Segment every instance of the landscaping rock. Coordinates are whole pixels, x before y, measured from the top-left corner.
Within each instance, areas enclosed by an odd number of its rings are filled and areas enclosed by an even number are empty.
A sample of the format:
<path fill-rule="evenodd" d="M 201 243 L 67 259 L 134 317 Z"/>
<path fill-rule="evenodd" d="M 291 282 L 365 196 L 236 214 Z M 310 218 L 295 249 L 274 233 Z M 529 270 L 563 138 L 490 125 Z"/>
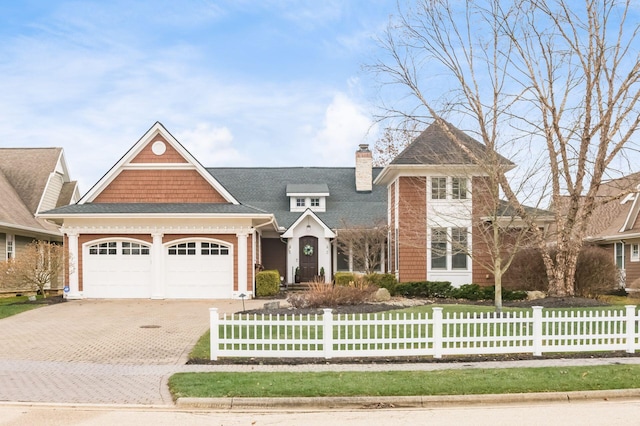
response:
<path fill-rule="evenodd" d="M 268 302 L 264 304 L 264 309 L 267 310 L 272 310 L 279 309 L 280 307 L 280 302 L 278 301 L 271 301 L 273 302 Z"/>
<path fill-rule="evenodd" d="M 547 296 L 546 295 L 544 292 L 540 291 L 527 291 L 527 300 L 534 300 L 543 299 Z"/>
<path fill-rule="evenodd" d="M 376 291 L 376 292 L 373 297 L 374 301 L 378 302 L 382 302 L 389 301 L 391 298 L 389 291 L 385 288 L 381 288 Z"/>

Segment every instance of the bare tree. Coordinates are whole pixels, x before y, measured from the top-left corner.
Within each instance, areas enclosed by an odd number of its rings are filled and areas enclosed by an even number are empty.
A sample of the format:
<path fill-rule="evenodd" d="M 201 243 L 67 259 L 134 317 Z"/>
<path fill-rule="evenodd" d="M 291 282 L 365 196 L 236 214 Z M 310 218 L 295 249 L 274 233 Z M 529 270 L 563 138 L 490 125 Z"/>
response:
<path fill-rule="evenodd" d="M 415 137 L 419 134 L 420 122 L 412 120 L 404 120 L 400 126 L 386 127 L 381 135 L 374 143 L 373 150 L 374 166 L 383 167 L 390 163 L 402 150 L 408 146 Z"/>
<path fill-rule="evenodd" d="M 368 274 L 377 271 L 382 264 L 384 251 L 388 232 L 388 227 L 382 219 L 374 222 L 371 226 L 357 225 L 351 225 L 344 220 L 341 229 L 337 230 L 336 242 L 341 251 L 346 254 L 350 254 L 353 264 L 353 269 L 363 271 Z"/>
<path fill-rule="evenodd" d="M 55 286 L 63 273 L 65 262 L 65 256 L 63 246 L 43 241 L 34 241 L 25 247 L 16 258 L 0 264 L 0 275 L 2 275 L 0 282 L 1 287 L 6 290 L 36 291 L 46 297 L 45 289 L 49 286 L 51 287 Z"/>
<path fill-rule="evenodd" d="M 457 116 L 487 148 L 488 156 L 480 161 L 494 166 L 493 176 L 511 207 L 528 224 L 543 255 L 551 296 L 573 295 L 576 264 L 590 218 L 600 201 L 597 196 L 602 181 L 615 174 L 623 163 L 625 152 L 634 148 L 631 138 L 640 124 L 640 62 L 638 36 L 640 25 L 631 1 L 591 0 L 570 3 L 564 0 L 531 0 L 510 4 L 497 0 L 460 1 L 419 0 L 414 7 L 399 11 L 399 18 L 390 24 L 382 42 L 387 56 L 372 67 L 389 83 L 397 84 L 408 90 L 397 104 L 384 106 L 387 117 L 423 117 L 443 123 L 443 115 Z M 538 176 L 536 186 L 550 190 L 537 195 L 549 198 L 555 207 L 555 256 L 551 255 L 544 233 L 540 231 L 524 205 L 528 200 L 517 195 L 513 181 L 495 157 L 505 143 L 533 158 L 543 159 L 546 167 Z M 476 153 L 468 149 L 468 156 L 477 157 Z M 418 102 L 408 104 L 408 98 Z"/>

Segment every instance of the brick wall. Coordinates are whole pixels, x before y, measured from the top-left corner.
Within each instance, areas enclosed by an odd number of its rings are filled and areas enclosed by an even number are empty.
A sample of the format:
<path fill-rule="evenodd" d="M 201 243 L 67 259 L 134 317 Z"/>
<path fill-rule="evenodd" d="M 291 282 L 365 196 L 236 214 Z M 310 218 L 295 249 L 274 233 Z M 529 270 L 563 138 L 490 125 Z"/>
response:
<path fill-rule="evenodd" d="M 124 170 L 95 198 L 94 203 L 137 203 L 224 203 L 228 202 L 195 170 Z"/>

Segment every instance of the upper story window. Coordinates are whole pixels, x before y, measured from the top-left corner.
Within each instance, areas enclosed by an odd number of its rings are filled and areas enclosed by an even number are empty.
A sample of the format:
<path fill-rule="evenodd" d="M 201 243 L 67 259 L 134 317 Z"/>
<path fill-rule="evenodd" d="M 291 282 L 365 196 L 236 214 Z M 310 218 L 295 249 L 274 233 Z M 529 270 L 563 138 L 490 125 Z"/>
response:
<path fill-rule="evenodd" d="M 448 199 L 459 200 L 464 200 L 468 198 L 468 179 L 464 177 L 431 177 L 431 200 L 444 200 Z"/>
<path fill-rule="evenodd" d="M 327 184 L 321 184 L 302 183 L 298 184 L 287 184 L 286 189 L 286 194 L 290 201 L 290 212 L 303 212 L 308 208 L 316 212 L 322 212 L 326 211 L 326 201 L 330 194 Z"/>
<path fill-rule="evenodd" d="M 453 177 L 452 180 L 452 199 L 467 199 L 467 178 Z"/>
<path fill-rule="evenodd" d="M 447 177 L 435 177 L 431 179 L 431 199 L 446 199 L 446 193 L 447 195 L 446 187 Z"/>

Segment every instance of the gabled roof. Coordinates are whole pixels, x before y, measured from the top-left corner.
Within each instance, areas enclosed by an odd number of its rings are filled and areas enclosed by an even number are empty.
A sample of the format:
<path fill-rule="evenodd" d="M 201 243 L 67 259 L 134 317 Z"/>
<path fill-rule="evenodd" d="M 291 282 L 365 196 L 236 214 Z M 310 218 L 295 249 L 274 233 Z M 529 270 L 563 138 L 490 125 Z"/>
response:
<path fill-rule="evenodd" d="M 0 148 L 0 169 L 4 174 L 7 179 L 31 214 L 35 214 L 45 189 L 49 176 L 55 169 L 63 149 L 61 148 Z"/>
<path fill-rule="evenodd" d="M 213 178 L 192 154 L 181 144 L 172 135 L 160 122 L 156 122 L 125 154 L 79 201 L 79 204 L 89 203 L 95 200 L 100 194 L 119 174 L 125 167 L 133 167 L 140 168 L 147 167 L 168 168 L 177 166 L 181 168 L 190 167 L 196 170 L 199 175 L 203 178 L 228 202 L 234 204 L 238 204 L 237 200 L 221 185 Z M 134 163 L 133 161 L 140 152 L 152 142 L 154 138 L 159 135 L 181 156 L 181 162 L 177 164 L 169 163 L 150 164 L 140 163 Z"/>
<path fill-rule="evenodd" d="M 64 179 L 68 179 L 62 148 L 0 148 L 0 227 L 12 229 L 18 234 L 27 235 L 36 235 L 40 234 L 59 237 L 61 235 L 56 226 L 34 217 L 43 200 L 45 192 L 50 192 L 47 187 L 51 176 L 57 172 L 63 175 Z M 67 184 L 67 194 L 62 199 L 59 193 L 52 193 L 55 202 L 62 203 L 65 197 L 71 200 L 77 186 L 75 182 L 64 181 L 63 186 Z M 65 170 L 57 170 L 60 166 Z"/>
<path fill-rule="evenodd" d="M 312 211 L 311 209 L 307 208 L 296 220 L 282 236 L 282 238 L 290 238 L 294 237 L 293 231 L 299 224 L 304 223 L 305 218 L 311 218 L 320 225 L 324 232 L 324 238 L 335 238 L 336 234 L 320 217 L 318 217 L 317 213 Z"/>
<path fill-rule="evenodd" d="M 487 155 L 487 150 L 486 146 L 477 141 L 448 122 L 435 121 L 409 144 L 390 164 L 395 165 L 474 165 L 478 164 L 459 146 L 461 144 L 481 159 Z M 514 165 L 511 161 L 498 154 L 499 161 L 506 165 Z"/>
<path fill-rule="evenodd" d="M 367 225 L 380 218 L 386 218 L 387 210 L 386 198 L 387 192 L 386 187 L 374 186 L 371 193 L 360 193 L 355 190 L 355 167 L 285 167 L 283 168 L 209 168 L 208 171 L 243 204 L 274 214 L 279 226 L 289 229 L 300 216 L 302 212 L 290 212 L 290 203 L 287 194 L 287 186 L 293 183 L 300 185 L 314 185 L 321 181 L 326 185 L 330 195 L 326 200 L 326 212 L 313 212 L 328 228 L 339 229 L 346 218 L 352 225 Z M 374 179 L 380 172 L 381 168 L 373 168 Z"/>

